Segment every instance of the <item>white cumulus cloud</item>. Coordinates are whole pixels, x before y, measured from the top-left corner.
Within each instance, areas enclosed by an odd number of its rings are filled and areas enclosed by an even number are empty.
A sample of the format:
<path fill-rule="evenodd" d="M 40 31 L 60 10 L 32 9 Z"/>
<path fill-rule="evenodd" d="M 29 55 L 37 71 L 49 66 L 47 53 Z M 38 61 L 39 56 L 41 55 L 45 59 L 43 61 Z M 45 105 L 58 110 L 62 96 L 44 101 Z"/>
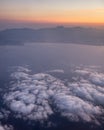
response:
<path fill-rule="evenodd" d="M 15 72 L 11 74 L 11 77 L 13 81 L 7 93 L 5 93 L 4 98 L 4 102 L 10 110 L 14 115 L 16 117 L 20 117 L 24 119 L 24 118 L 30 120 L 37 120 L 41 121 L 46 120 L 48 119 L 50 115 L 55 114 L 54 111 L 55 110 L 56 111 L 60 113 L 60 115 L 66 117 L 68 120 L 73 121 L 78 121 L 93 122 L 98 123 L 99 121 L 100 116 L 104 114 L 104 74 L 96 71 L 91 68 L 83 68 L 79 67 L 74 70 L 72 79 L 75 81 L 71 82 L 68 82 L 67 84 L 63 81 L 46 73 L 30 74 L 30 69 L 28 72 L 28 69 L 19 67 L 19 69 Z M 54 106 L 54 110 L 53 109 L 52 105 L 53 106 Z"/>

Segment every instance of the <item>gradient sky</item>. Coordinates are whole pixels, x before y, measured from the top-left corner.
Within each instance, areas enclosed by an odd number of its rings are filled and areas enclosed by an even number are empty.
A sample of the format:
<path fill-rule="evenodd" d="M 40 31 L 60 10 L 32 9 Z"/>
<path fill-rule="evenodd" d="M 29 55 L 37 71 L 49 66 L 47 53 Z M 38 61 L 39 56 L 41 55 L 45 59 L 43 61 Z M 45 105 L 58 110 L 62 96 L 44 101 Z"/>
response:
<path fill-rule="evenodd" d="M 29 23 L 27 24 L 33 23 L 44 24 L 48 23 L 49 24 L 68 24 L 72 23 L 87 24 L 85 23 L 94 24 L 104 24 L 104 0 L 0 0 L 0 26 L 1 26 L 12 23 L 18 23 L 18 24 L 22 23 L 21 26 L 24 22 L 24 24 Z"/>

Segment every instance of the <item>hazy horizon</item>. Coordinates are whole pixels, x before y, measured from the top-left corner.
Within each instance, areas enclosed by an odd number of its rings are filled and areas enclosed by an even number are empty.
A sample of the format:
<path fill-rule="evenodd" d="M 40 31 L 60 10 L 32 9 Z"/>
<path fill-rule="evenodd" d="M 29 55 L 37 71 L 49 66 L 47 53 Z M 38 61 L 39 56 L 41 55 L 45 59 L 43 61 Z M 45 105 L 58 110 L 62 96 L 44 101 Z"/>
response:
<path fill-rule="evenodd" d="M 22 22 L 18 22 L 8 21 L 10 22 L 4 21 L 0 21 L 0 31 L 7 29 L 18 28 L 29 28 L 33 29 L 48 28 L 60 26 L 69 27 L 80 27 L 91 28 L 104 29 L 104 24 L 101 25 L 97 24 L 92 24 L 82 23 L 84 24 L 80 23 L 82 24 L 78 23 L 71 23 L 67 24 L 63 23 L 62 24 L 58 23 L 30 23 Z"/>
<path fill-rule="evenodd" d="M 19 28 L 23 27 L 36 28 L 51 27 L 60 25 L 67 26 L 81 26 L 96 27 L 100 27 L 100 28 L 104 27 L 104 4 L 103 0 L 79 0 L 69 0 L 71 1 L 63 0 L 52 0 L 54 1 L 48 0 L 43 0 L 45 1 L 39 0 L 20 0 L 16 1 L 12 0 L 11 1 L 5 0 L 1 0 L 0 3 L 0 30 L 2 30 L 8 28 Z"/>

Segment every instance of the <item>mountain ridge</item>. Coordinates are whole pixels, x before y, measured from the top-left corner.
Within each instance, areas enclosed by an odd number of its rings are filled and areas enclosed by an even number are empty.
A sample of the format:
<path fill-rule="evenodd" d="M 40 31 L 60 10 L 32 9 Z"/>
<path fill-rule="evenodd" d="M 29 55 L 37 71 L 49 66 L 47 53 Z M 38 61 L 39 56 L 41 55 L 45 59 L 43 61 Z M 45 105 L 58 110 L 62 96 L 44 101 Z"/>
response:
<path fill-rule="evenodd" d="M 56 43 L 72 43 L 81 44 L 98 45 L 104 45 L 104 30 L 100 29 L 92 28 L 78 27 L 70 27 L 58 26 L 56 27 L 35 29 L 27 28 L 18 28 L 6 29 L 2 31 L 0 31 L 0 45 L 20 45 L 25 43 L 34 42 L 40 42 L 45 43 L 43 42 Z"/>

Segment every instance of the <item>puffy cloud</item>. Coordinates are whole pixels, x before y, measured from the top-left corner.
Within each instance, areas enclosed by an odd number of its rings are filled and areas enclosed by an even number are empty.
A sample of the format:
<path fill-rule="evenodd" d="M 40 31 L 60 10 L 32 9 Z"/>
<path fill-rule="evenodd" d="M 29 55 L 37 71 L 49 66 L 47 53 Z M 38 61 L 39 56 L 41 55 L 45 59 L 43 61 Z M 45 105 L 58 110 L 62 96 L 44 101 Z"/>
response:
<path fill-rule="evenodd" d="M 78 97 L 79 97 L 84 100 L 89 101 L 93 103 L 95 103 L 99 105 L 104 105 L 104 94 L 103 93 L 99 91 L 99 86 L 98 89 L 95 85 L 88 83 L 83 83 L 79 82 L 81 83 L 73 83 L 69 84 L 70 90 L 72 93 L 73 94 L 77 96 Z"/>
<path fill-rule="evenodd" d="M 83 121 L 84 120 L 88 122 L 93 120 L 91 119 L 95 119 L 94 116 L 94 115 L 98 115 L 101 114 L 100 108 L 98 106 L 94 106 L 91 104 L 87 102 L 86 102 L 79 98 L 75 96 L 62 94 L 59 94 L 54 97 L 55 99 L 55 103 L 58 109 L 61 113 L 64 116 L 70 119 L 71 120 L 78 121 L 80 117 Z"/>
<path fill-rule="evenodd" d="M 89 78 L 92 83 L 96 85 L 103 86 L 104 86 L 104 74 L 100 73 L 95 73 L 97 72 L 93 73 L 92 73 Z"/>
<path fill-rule="evenodd" d="M 49 73 L 64 73 L 64 70 L 60 69 L 56 69 L 47 71 L 45 72 Z"/>
<path fill-rule="evenodd" d="M 0 130 L 13 130 L 13 127 L 10 125 L 1 125 L 0 123 Z"/>
<path fill-rule="evenodd" d="M 78 75 L 78 76 L 82 75 L 81 76 L 89 75 L 90 73 L 90 72 L 86 70 L 82 70 L 78 69 L 80 70 L 75 70 L 75 71 Z"/>
<path fill-rule="evenodd" d="M 104 81 L 104 74 L 99 72 L 95 71 L 95 68 L 85 68 L 77 67 L 73 72 L 72 76 L 73 82 L 69 82 L 65 83 L 65 81 L 63 81 L 46 73 L 30 74 L 30 69 L 29 72 L 27 68 L 17 69 L 17 71 L 11 74 L 11 77 L 13 81 L 7 93 L 5 93 L 4 97 L 4 101 L 7 106 L 10 110 L 12 112 L 14 112 L 14 116 L 30 120 L 37 120 L 41 121 L 46 120 L 48 119 L 50 115 L 55 114 L 53 110 L 58 111 L 61 115 L 65 117 L 71 121 L 79 121 L 92 122 L 99 123 L 98 118 L 100 118 L 100 116 L 104 114 L 104 85 L 103 87 Z M 53 109 L 52 105 L 53 107 L 54 105 L 54 110 Z"/>
<path fill-rule="evenodd" d="M 17 70 L 19 72 L 24 72 L 28 73 L 32 71 L 28 68 L 28 65 L 23 66 L 25 67 L 19 66 L 15 66 L 10 69 L 10 70 L 14 70 L 12 71 Z"/>
<path fill-rule="evenodd" d="M 17 83 L 13 84 L 13 85 L 10 90 L 9 94 L 5 94 L 4 98 L 6 102 L 12 111 L 13 111 L 19 114 L 20 115 L 21 113 L 22 117 L 24 114 L 26 119 L 36 120 L 40 120 L 47 119 L 49 115 L 51 115 L 53 112 L 49 104 L 49 97 L 52 93 L 49 89 L 48 91 L 47 85 L 55 80 L 56 79 L 47 74 L 41 74 L 43 73 L 33 75 L 29 75 L 22 72 L 22 76 L 23 75 L 21 78 L 21 72 L 16 72 L 11 75 L 11 76 L 17 80 Z M 27 80 L 29 79 L 26 77 L 31 77 L 31 79 Z"/>
<path fill-rule="evenodd" d="M 6 110 L 3 106 L 3 108 L 0 106 L 1 107 L 0 112 L 0 120 L 5 119 L 3 118 L 7 119 L 10 113 L 10 111 Z"/>
<path fill-rule="evenodd" d="M 0 119 L 2 119 L 4 117 L 2 113 L 0 111 Z"/>
<path fill-rule="evenodd" d="M 11 74 L 11 77 L 15 79 L 20 80 L 27 79 L 25 80 L 30 79 L 28 74 L 27 74 L 23 72 L 18 72 Z"/>
<path fill-rule="evenodd" d="M 3 126 L 0 125 L 0 130 L 5 130 L 3 127 Z"/>
<path fill-rule="evenodd" d="M 10 105 L 11 110 L 18 112 L 18 113 L 27 114 L 31 113 L 31 112 L 34 108 L 34 104 L 25 105 L 27 104 L 25 104 L 21 101 L 17 101 L 13 100 Z"/>

